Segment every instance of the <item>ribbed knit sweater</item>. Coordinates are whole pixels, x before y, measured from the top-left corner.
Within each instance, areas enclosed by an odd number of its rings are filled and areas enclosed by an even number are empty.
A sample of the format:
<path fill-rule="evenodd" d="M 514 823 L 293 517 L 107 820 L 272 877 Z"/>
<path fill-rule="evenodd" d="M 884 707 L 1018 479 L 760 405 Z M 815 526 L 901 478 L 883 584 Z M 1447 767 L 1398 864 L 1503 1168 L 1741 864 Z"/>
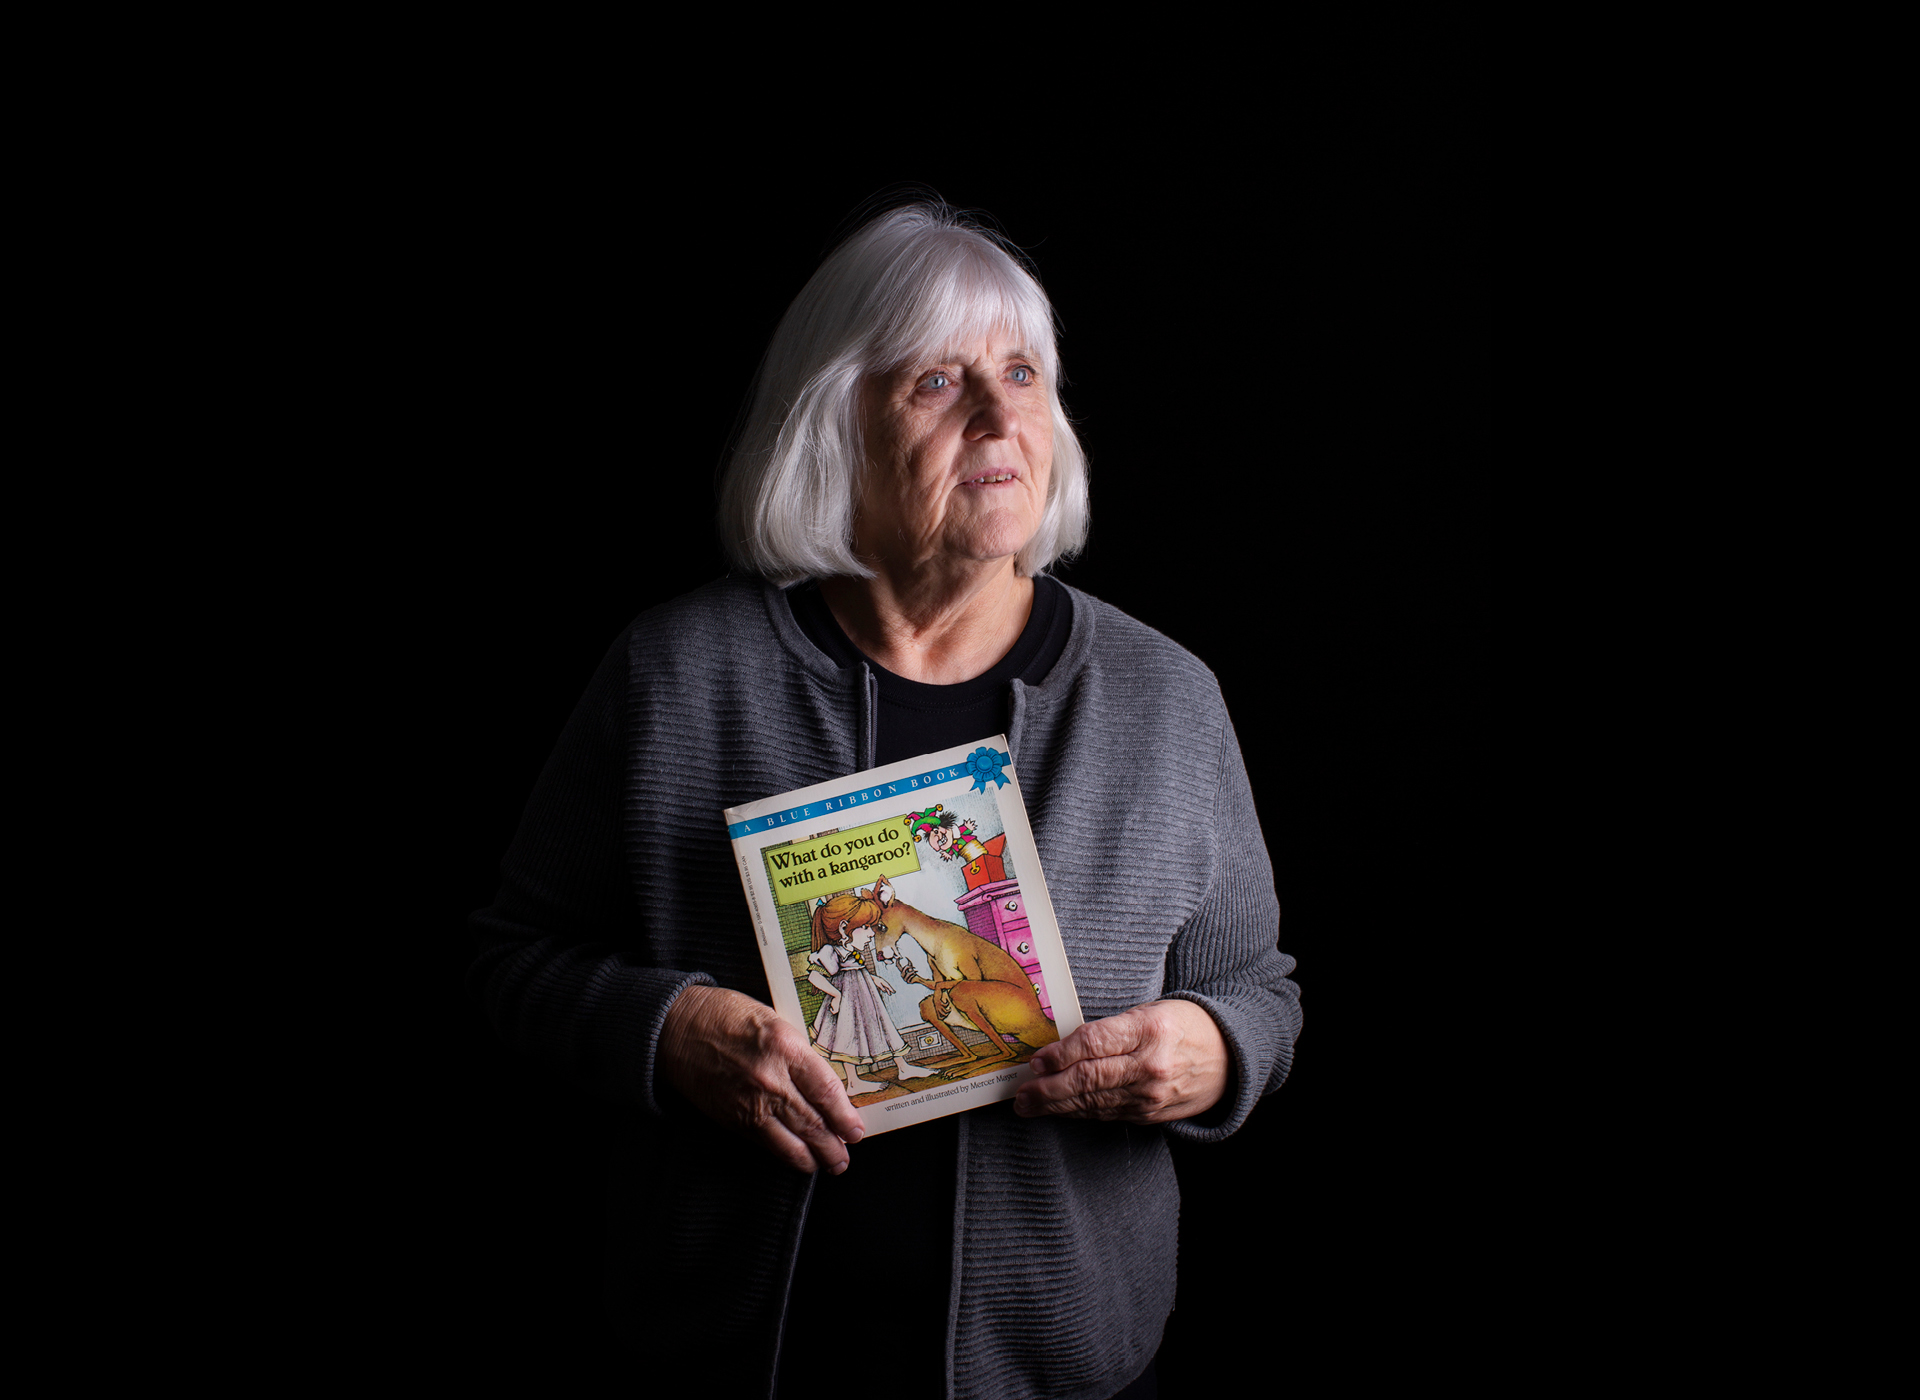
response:
<path fill-rule="evenodd" d="M 858 1304 L 873 1281 L 792 1278 L 812 1180 L 706 1120 L 655 1072 L 661 1024 L 685 986 L 712 983 L 771 1001 L 721 811 L 872 766 L 875 694 L 867 667 L 841 667 L 808 641 L 776 587 L 754 579 L 724 579 L 640 616 L 608 652 L 543 772 L 506 860 L 497 904 L 474 917 L 483 944 L 469 981 L 503 1038 L 603 1097 L 626 1117 L 607 1200 L 527 1203 L 609 1230 L 608 1296 L 616 1322 L 657 1358 L 663 1345 L 697 1358 L 702 1389 L 719 1396 L 769 1394 L 789 1317 Z M 1221 1140 L 1285 1077 L 1301 1019 L 1290 959 L 1276 948 L 1279 908 L 1245 770 L 1216 682 L 1201 662 L 1158 633 L 1072 588 L 1072 634 L 1043 685 L 1013 683 L 1007 734 L 1080 1000 L 1089 1020 L 1164 996 L 1195 1001 L 1217 1020 L 1233 1060 L 1228 1099 L 1202 1118 L 1155 1128 L 1058 1118 L 1021 1120 L 1006 1103 L 961 1114 L 947 1311 L 948 1395 L 957 1400 L 1106 1400 L 1151 1361 L 1173 1301 L 1179 1196 L 1165 1139 Z M 873 1181 L 875 1216 L 916 1208 L 914 1182 Z M 913 1288 L 912 1274 L 879 1284 L 889 1295 Z"/>

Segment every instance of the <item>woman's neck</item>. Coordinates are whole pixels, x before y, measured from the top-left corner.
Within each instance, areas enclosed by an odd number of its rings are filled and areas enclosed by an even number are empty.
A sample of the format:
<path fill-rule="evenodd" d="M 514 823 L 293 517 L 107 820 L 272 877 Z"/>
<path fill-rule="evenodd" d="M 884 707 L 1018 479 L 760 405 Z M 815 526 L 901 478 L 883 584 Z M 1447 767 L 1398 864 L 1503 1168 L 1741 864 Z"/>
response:
<path fill-rule="evenodd" d="M 1032 612 L 1034 581 L 1018 576 L 1009 557 L 989 567 L 962 571 L 929 570 L 902 575 L 883 569 L 870 579 L 839 577 L 820 580 L 820 590 L 837 623 L 856 646 L 885 669 L 904 678 L 928 684 L 956 684 L 976 678 L 992 668 L 1015 646 Z"/>

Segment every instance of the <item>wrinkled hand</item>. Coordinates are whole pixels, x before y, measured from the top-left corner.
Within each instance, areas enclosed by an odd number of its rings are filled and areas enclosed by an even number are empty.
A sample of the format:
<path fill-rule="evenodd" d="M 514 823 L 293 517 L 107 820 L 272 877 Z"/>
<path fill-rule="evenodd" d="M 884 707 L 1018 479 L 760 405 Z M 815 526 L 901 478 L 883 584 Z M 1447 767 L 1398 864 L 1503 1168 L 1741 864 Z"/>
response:
<path fill-rule="evenodd" d="M 1030 1060 L 1037 1076 L 1020 1087 L 1013 1102 L 1021 1116 L 1061 1115 L 1138 1123 L 1165 1123 L 1191 1117 L 1215 1106 L 1225 1091 L 1231 1059 L 1214 1018 L 1193 1002 L 1173 1000 L 1148 1003 L 1102 1020 L 1086 1023 L 1061 1041 L 1042 1048 Z"/>
<path fill-rule="evenodd" d="M 663 1027 L 659 1053 L 662 1072 L 705 1115 L 759 1143 L 797 1170 L 844 1172 L 849 1160 L 846 1144 L 860 1140 L 865 1130 L 840 1081 L 800 1031 L 784 1021 L 769 1007 L 738 992 L 702 985 L 685 988 L 676 998 Z"/>

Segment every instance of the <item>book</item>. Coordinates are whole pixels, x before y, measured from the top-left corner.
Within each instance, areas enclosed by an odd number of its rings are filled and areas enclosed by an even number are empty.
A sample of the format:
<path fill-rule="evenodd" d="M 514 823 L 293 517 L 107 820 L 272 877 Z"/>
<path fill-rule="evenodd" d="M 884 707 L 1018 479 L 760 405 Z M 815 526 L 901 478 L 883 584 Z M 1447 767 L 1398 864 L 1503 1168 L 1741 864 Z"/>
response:
<path fill-rule="evenodd" d="M 776 1011 L 803 1031 L 844 1084 L 870 1135 L 1010 1098 L 1031 1073 L 1032 1053 L 1078 1028 L 1083 1019 L 1005 736 L 998 735 L 725 810 L 726 820 Z"/>

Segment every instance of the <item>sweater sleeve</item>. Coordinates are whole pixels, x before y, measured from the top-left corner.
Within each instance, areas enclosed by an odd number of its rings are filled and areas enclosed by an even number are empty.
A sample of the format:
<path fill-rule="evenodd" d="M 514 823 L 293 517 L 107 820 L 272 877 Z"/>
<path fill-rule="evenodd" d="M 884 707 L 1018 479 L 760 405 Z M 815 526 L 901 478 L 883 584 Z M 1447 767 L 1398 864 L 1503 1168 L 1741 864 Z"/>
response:
<path fill-rule="evenodd" d="M 662 1111 L 654 1088 L 660 1030 L 675 999 L 686 986 L 714 983 L 707 973 L 650 966 L 641 911 L 628 886 L 622 855 L 621 777 L 627 668 L 625 635 L 606 656 L 574 711 L 534 789 L 503 864 L 496 903 L 471 916 L 480 950 L 468 973 L 468 987 L 503 1041 L 601 1098 Z"/>
<path fill-rule="evenodd" d="M 1280 914 L 1272 872 L 1237 739 L 1229 721 L 1222 734 L 1215 817 L 1212 826 L 1212 878 L 1201 905 L 1176 935 L 1168 958 L 1164 998 L 1189 1000 L 1207 1009 L 1221 1029 L 1231 1060 L 1228 1090 L 1220 1105 L 1197 1117 L 1167 1125 L 1174 1137 L 1193 1142 L 1219 1141 L 1239 1128 L 1260 1098 L 1278 1088 L 1287 1075 L 1301 1023 L 1298 987 L 1288 978 L 1296 962 L 1277 947 Z"/>

